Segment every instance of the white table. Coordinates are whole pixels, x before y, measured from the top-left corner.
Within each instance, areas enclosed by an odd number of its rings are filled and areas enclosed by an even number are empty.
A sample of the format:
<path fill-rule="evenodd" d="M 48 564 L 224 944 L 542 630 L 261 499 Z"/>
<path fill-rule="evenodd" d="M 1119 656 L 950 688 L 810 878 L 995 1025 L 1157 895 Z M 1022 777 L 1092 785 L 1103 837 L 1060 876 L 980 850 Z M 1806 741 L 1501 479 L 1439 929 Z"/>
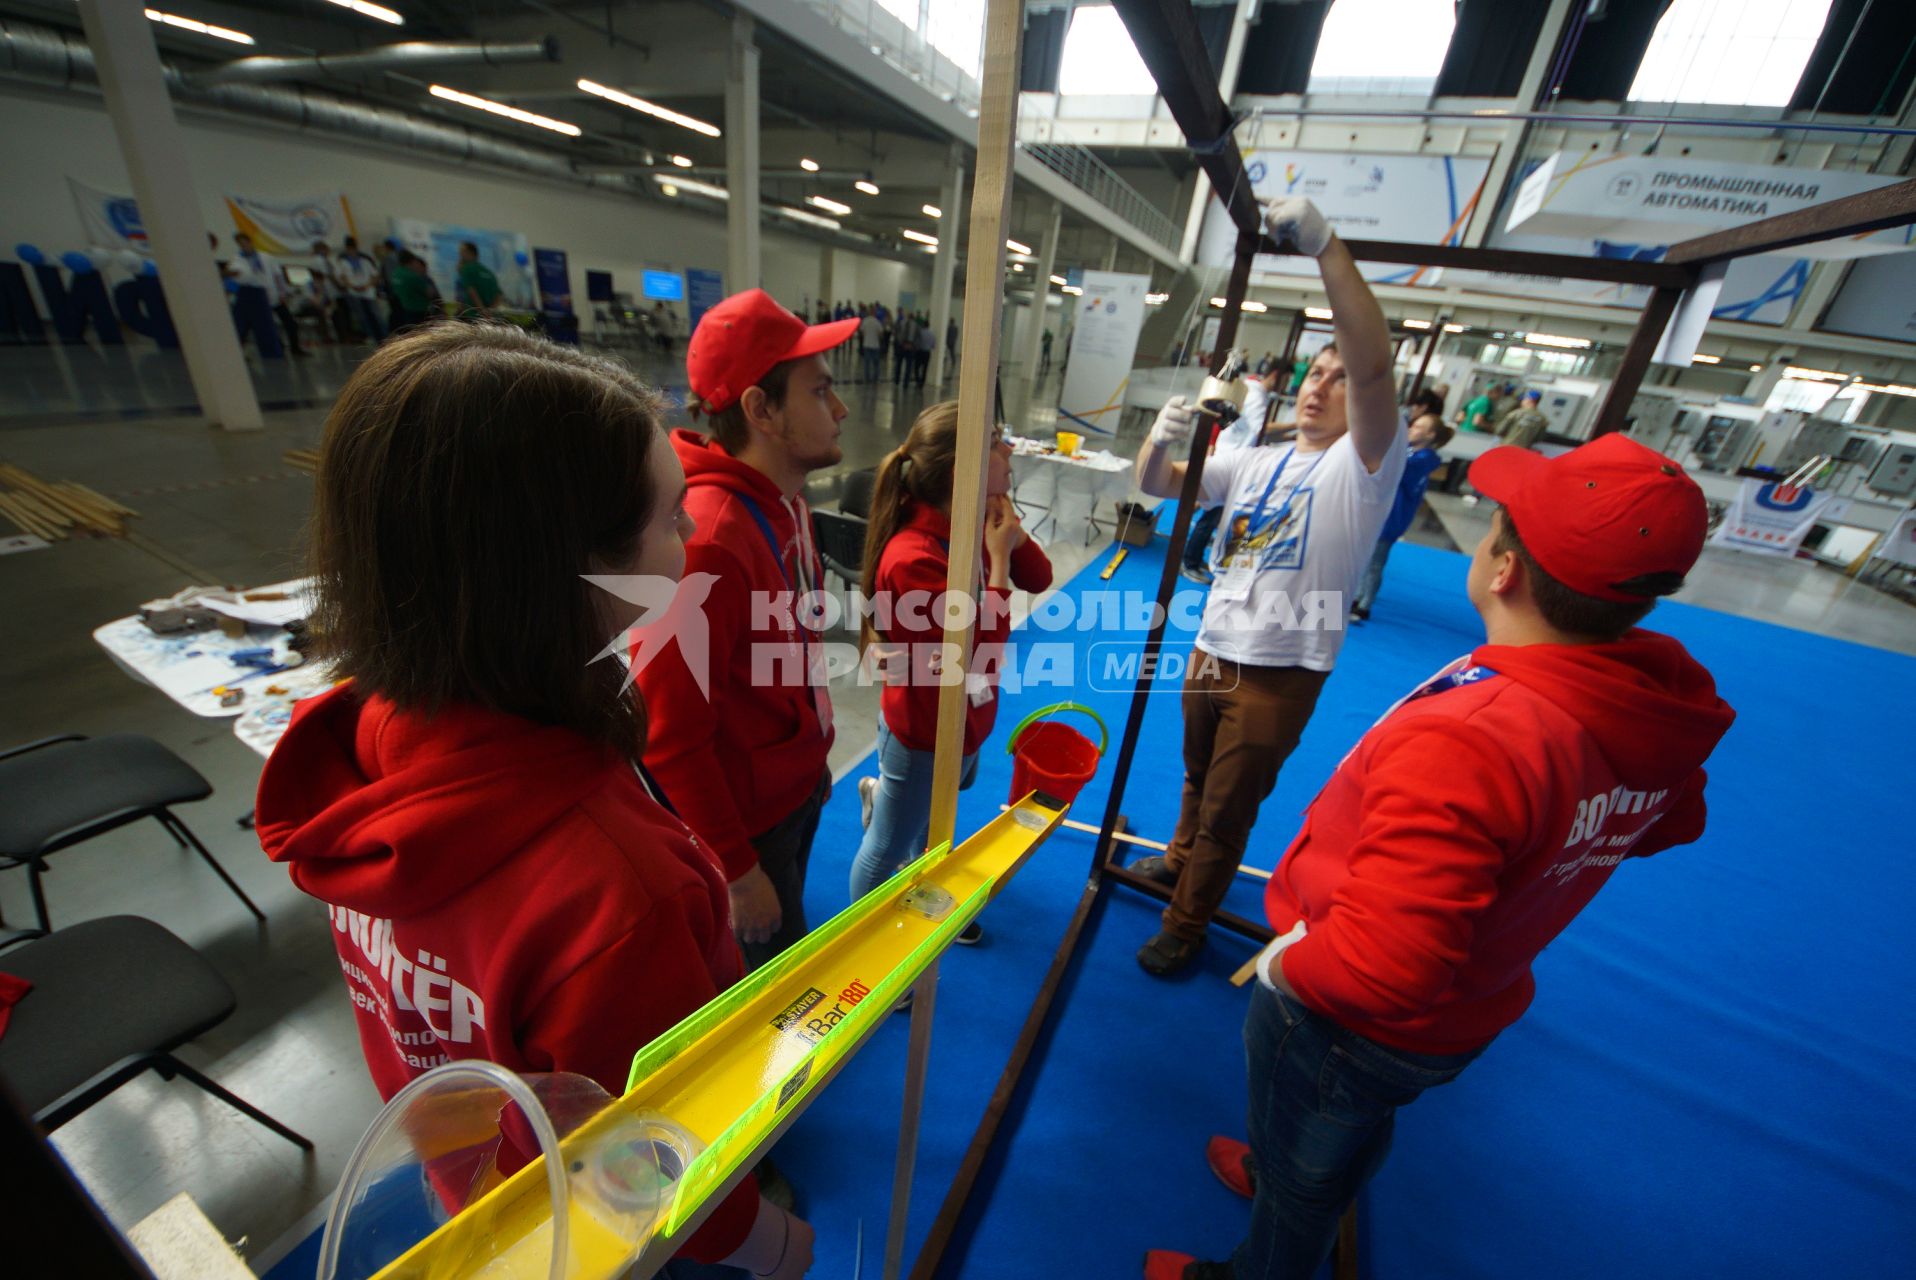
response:
<path fill-rule="evenodd" d="M 1034 533 L 1046 523 L 1056 523 L 1056 509 L 1066 477 L 1086 491 L 1088 507 L 1084 542 L 1089 545 L 1093 532 L 1103 527 L 1096 514 L 1098 503 L 1107 499 L 1119 504 L 1133 496 L 1135 461 L 1100 450 L 1067 456 L 1056 451 L 1054 442 L 1009 435 L 1005 438 L 1013 447 L 1012 465 L 1013 481 L 1011 497 L 1021 513 L 1028 507 L 1047 513 L 1030 532 Z M 1048 505 L 1034 504 L 1021 495 L 1030 480 L 1042 475 L 1049 477 Z"/>
<path fill-rule="evenodd" d="M 334 682 L 324 664 L 303 662 L 291 645 L 285 628 L 250 625 L 242 636 L 233 637 L 218 629 L 177 636 L 156 636 L 136 614 L 107 623 L 93 631 L 93 638 L 129 676 L 160 689 L 187 711 L 205 718 L 233 718 L 235 736 L 262 757 L 269 755 L 290 719 L 293 703 L 329 689 Z M 230 654 L 260 647 L 272 650 L 274 664 L 298 663 L 283 670 L 266 673 L 231 662 Z M 236 705 L 224 706 L 214 687 L 238 688 L 244 695 Z M 308 584 L 300 579 L 257 589 L 263 591 L 296 593 Z"/>

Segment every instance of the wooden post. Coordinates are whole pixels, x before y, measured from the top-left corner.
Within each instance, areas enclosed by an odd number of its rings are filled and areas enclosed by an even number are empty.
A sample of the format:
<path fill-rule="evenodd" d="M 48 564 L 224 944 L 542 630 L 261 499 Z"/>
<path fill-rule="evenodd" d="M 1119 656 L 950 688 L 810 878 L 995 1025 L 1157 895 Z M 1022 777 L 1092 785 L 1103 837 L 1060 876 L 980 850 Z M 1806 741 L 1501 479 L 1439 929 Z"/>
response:
<path fill-rule="evenodd" d="M 1146 637 L 1141 664 L 1110 785 L 1109 797 L 1092 857 L 1091 878 L 1096 883 L 1103 875 L 1106 850 L 1114 846 L 1112 835 L 1118 828 L 1122 801 L 1143 720 L 1168 617 L 1171 597 L 1178 580 L 1182 554 L 1195 507 L 1203 468 L 1209 450 L 1213 415 L 1202 411 L 1192 438 L 1184 481 L 1156 595 L 1156 607 Z M 1212 374 L 1221 373 L 1235 342 L 1252 263 L 1258 248 L 1258 235 L 1240 232 L 1212 363 Z"/>
<path fill-rule="evenodd" d="M 1655 350 L 1681 296 L 1681 290 L 1673 287 L 1660 287 L 1654 290 L 1633 333 L 1591 433 L 1591 438 L 1625 429 L 1627 416 Z"/>
<path fill-rule="evenodd" d="M 1451 320 L 1450 314 L 1440 314 L 1428 335 L 1424 351 L 1409 391 L 1409 397 L 1414 397 L 1422 389 L 1435 349 L 1443 334 L 1445 327 Z"/>
<path fill-rule="evenodd" d="M 928 840 L 931 847 L 953 840 L 967 700 L 963 676 L 971 664 L 976 612 L 956 612 L 957 602 L 979 598 L 988 441 L 997 424 L 996 391 L 1023 20 L 1021 0 L 987 0 L 976 171 L 970 210 L 966 294 L 959 384 L 957 442 L 952 494 L 944 640 L 946 652 L 957 654 L 956 671 L 940 689 L 934 755 L 934 778 Z M 935 998 L 937 966 L 933 964 L 917 982 L 912 1012 L 902 1116 L 883 1272 L 884 1280 L 897 1280 L 902 1265 Z"/>

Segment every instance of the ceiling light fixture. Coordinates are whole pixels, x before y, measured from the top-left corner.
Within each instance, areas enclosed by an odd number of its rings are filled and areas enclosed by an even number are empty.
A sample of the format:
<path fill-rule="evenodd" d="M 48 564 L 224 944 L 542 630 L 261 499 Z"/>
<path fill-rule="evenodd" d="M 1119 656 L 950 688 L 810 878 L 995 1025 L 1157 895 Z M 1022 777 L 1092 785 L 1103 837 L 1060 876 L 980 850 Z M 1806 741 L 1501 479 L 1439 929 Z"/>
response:
<path fill-rule="evenodd" d="M 1031 255 L 1032 251 L 1029 246 L 1008 238 L 1005 242 L 1006 248 L 1015 254 Z"/>
<path fill-rule="evenodd" d="M 661 183 L 661 193 L 668 197 L 676 197 L 679 193 L 679 189 L 677 185 L 669 182 Z"/>
<path fill-rule="evenodd" d="M 1694 353 L 1690 361 L 1695 364 L 1717 365 L 1721 363 L 1721 358 L 1716 356 L 1699 353 Z"/>
<path fill-rule="evenodd" d="M 929 204 L 925 204 L 921 206 L 921 212 L 933 219 L 940 219 L 942 216 L 942 210 L 936 206 Z"/>
<path fill-rule="evenodd" d="M 1062 287 L 1061 292 L 1070 296 L 1081 296 L 1084 290 L 1078 286 L 1066 285 Z"/>
<path fill-rule="evenodd" d="M 806 197 L 806 203 L 830 213 L 842 216 L 849 215 L 852 211 L 850 206 L 823 196 L 815 195 Z"/>
<path fill-rule="evenodd" d="M 1333 313 L 1330 309 L 1308 307 L 1303 310 L 1304 316 L 1309 319 L 1322 320 L 1333 320 Z"/>
<path fill-rule="evenodd" d="M 345 8 L 370 18 L 396 26 L 404 24 L 404 18 L 394 10 L 362 0 L 328 0 L 334 5 Z"/>
<path fill-rule="evenodd" d="M 914 229 L 903 229 L 901 233 L 907 240 L 934 247 L 939 243 L 938 238 Z"/>
<path fill-rule="evenodd" d="M 254 38 L 249 34 L 225 27 L 217 26 L 152 9 L 144 9 L 145 16 L 152 21 L 198 34 L 246 45 L 256 44 Z"/>
<path fill-rule="evenodd" d="M 842 224 L 836 219 L 824 217 L 796 208 L 774 204 L 766 206 L 771 212 L 795 221 L 836 231 L 842 229 Z"/>
<path fill-rule="evenodd" d="M 688 157 L 678 154 L 674 154 L 670 156 L 670 163 L 675 166 L 682 168 L 689 168 L 693 167 L 693 161 Z"/>
<path fill-rule="evenodd" d="M 1594 344 L 1590 339 L 1551 334 L 1530 332 L 1522 336 L 1525 342 L 1532 345 L 1571 350 L 1582 350 L 1591 348 Z"/>
<path fill-rule="evenodd" d="M 1159 306 L 1166 302 L 1170 296 L 1168 292 L 1163 293 L 1147 293 L 1145 299 L 1147 305 L 1152 306 Z"/>
<path fill-rule="evenodd" d="M 1400 322 L 1406 328 L 1416 330 L 1428 330 L 1432 328 L 1432 322 L 1423 320 L 1411 319 L 1405 319 Z"/>
<path fill-rule="evenodd" d="M 1053 274 L 1049 278 L 1049 282 L 1054 285 L 1063 286 L 1069 283 L 1065 277 Z"/>
<path fill-rule="evenodd" d="M 1839 372 L 1792 366 L 1786 366 L 1782 377 L 1794 380 L 1848 382 L 1850 377 Z"/>
<path fill-rule="evenodd" d="M 712 138 L 721 137 L 719 127 L 586 79 L 580 79 L 575 83 L 580 90 L 661 120 L 668 122 Z"/>
<path fill-rule="evenodd" d="M 428 88 L 433 96 L 521 123 L 534 126 L 571 137 L 579 137 L 583 132 L 578 126 L 435 84 Z"/>
<path fill-rule="evenodd" d="M 869 196 L 879 196 L 880 188 L 874 183 L 868 180 L 861 179 L 854 182 L 855 189 Z"/>
<path fill-rule="evenodd" d="M 720 200 L 729 200 L 729 190 L 712 184 L 679 177 L 673 174 L 660 174 L 656 173 L 652 175 L 660 184 L 662 192 L 671 187 L 673 193 L 681 191 Z"/>
<path fill-rule="evenodd" d="M 1466 332 L 1470 326 L 1452 323 L 1443 325 L 1443 332 L 1448 333 L 1459 333 Z"/>
<path fill-rule="evenodd" d="M 1879 384 L 1857 383 L 1857 389 L 1878 393 L 1909 397 L 1916 397 L 1916 387 L 1897 384 Z"/>
<path fill-rule="evenodd" d="M 801 169 L 807 172 L 815 173 L 819 171 L 820 167 L 818 163 L 814 160 L 809 158 L 801 158 L 799 162 Z"/>

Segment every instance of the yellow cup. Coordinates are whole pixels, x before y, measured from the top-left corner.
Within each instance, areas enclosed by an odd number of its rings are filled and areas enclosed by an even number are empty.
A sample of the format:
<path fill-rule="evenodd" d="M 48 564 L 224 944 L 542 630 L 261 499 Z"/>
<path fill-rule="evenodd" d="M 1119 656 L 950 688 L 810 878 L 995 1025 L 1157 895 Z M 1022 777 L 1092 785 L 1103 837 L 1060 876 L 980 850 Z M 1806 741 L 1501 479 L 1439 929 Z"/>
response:
<path fill-rule="evenodd" d="M 1083 436 L 1078 433 L 1066 431 L 1057 431 L 1056 436 L 1057 448 L 1059 453 L 1066 456 L 1075 456 L 1082 442 Z"/>

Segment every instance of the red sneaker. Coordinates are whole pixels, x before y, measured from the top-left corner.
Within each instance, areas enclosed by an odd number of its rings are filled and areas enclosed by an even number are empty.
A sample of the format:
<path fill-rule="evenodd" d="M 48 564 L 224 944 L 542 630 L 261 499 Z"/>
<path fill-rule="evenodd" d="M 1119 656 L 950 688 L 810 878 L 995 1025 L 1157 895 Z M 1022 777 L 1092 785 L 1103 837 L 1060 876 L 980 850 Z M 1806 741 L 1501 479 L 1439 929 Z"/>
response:
<path fill-rule="evenodd" d="M 1207 1142 L 1206 1161 L 1211 1170 L 1226 1187 L 1246 1199 L 1254 1198 L 1255 1181 L 1248 1143 L 1214 1134 Z"/>
<path fill-rule="evenodd" d="M 1162 1250 L 1147 1251 L 1144 1262 L 1144 1280 L 1233 1280 L 1233 1270 L 1230 1263 L 1202 1262 L 1188 1254 Z"/>

